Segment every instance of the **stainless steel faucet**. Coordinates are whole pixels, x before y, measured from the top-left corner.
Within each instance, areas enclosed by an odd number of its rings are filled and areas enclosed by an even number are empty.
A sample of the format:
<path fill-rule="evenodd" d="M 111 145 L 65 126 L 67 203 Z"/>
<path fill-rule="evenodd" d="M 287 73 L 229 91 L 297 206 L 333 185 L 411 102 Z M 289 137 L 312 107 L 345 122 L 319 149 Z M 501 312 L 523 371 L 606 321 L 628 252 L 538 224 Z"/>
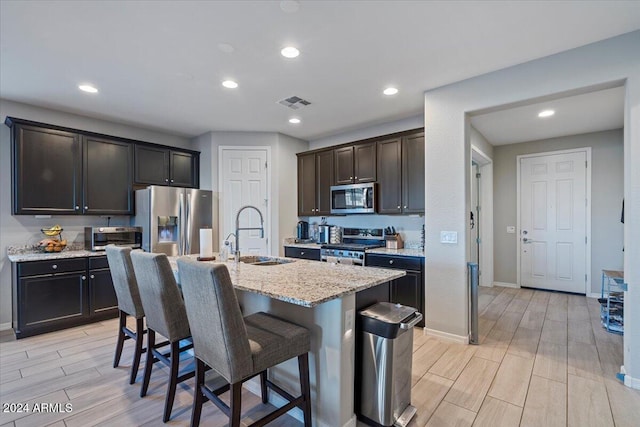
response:
<path fill-rule="evenodd" d="M 236 242 L 235 259 L 235 263 L 239 262 L 240 256 L 240 247 L 239 232 L 242 230 L 260 230 L 261 232 L 260 238 L 264 238 L 264 223 L 263 216 L 261 212 L 257 207 L 250 205 L 246 205 L 240 208 L 236 216 L 235 226 L 235 238 Z M 260 227 L 248 227 L 240 228 L 239 221 L 241 212 L 246 209 L 253 209 L 258 212 L 260 217 L 261 225 Z"/>

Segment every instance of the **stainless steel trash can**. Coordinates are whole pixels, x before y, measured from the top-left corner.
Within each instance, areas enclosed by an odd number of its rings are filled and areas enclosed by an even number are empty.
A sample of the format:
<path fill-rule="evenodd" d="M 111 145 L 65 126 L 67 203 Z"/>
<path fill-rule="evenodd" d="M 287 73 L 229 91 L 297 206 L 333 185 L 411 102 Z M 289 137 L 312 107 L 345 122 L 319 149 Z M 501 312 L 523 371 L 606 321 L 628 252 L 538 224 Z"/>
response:
<path fill-rule="evenodd" d="M 392 303 L 378 303 L 359 312 L 361 332 L 360 389 L 358 419 L 372 426 L 406 426 L 417 410 L 411 405 L 411 381 L 413 336 L 412 329 L 424 317 L 414 308 Z"/>

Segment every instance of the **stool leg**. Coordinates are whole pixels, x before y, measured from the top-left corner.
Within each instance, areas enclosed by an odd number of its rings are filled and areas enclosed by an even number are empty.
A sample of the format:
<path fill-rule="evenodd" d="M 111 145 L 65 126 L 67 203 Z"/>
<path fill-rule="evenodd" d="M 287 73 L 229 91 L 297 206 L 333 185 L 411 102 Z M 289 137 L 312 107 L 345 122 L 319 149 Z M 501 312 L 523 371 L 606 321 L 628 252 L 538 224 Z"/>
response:
<path fill-rule="evenodd" d="M 126 326 L 126 314 L 121 309 L 119 312 L 119 321 L 117 343 L 114 358 L 113 368 L 118 367 L 121 356 L 122 351 L 125 338 L 125 335 L 122 328 Z"/>
<path fill-rule="evenodd" d="M 230 427 L 240 427 L 241 403 L 242 382 L 238 382 L 230 386 L 231 391 L 230 404 Z"/>
<path fill-rule="evenodd" d="M 196 358 L 196 374 L 195 378 L 194 399 L 192 410 L 191 427 L 198 427 L 199 425 L 204 397 L 201 388 L 204 384 L 205 373 L 205 369 L 204 362 Z"/>
<path fill-rule="evenodd" d="M 136 319 L 136 339 L 134 357 L 132 366 L 131 371 L 130 384 L 135 383 L 140 362 L 142 351 L 144 336 L 144 328 L 143 319 Z"/>
<path fill-rule="evenodd" d="M 268 399 L 267 378 L 267 372 L 266 370 L 260 373 L 261 393 L 262 397 L 262 401 L 263 405 L 268 403 Z"/>
<path fill-rule="evenodd" d="M 155 333 L 152 329 L 148 328 L 147 333 L 147 344 L 146 361 L 144 371 L 143 382 L 140 393 L 140 397 L 146 396 L 150 379 L 152 369 L 154 361 L 154 356 L 153 351 L 155 344 Z"/>
<path fill-rule="evenodd" d="M 171 362 L 170 369 L 170 374 L 165 403 L 165 406 L 163 420 L 166 423 L 170 418 L 176 390 L 177 381 L 179 364 L 180 358 L 179 341 L 171 342 L 170 361 Z"/>
<path fill-rule="evenodd" d="M 304 422 L 305 427 L 311 427 L 311 403 L 310 392 L 309 369 L 308 353 L 304 353 L 303 355 L 298 356 L 299 374 L 300 378 L 301 390 L 304 400 L 303 406 Z"/>

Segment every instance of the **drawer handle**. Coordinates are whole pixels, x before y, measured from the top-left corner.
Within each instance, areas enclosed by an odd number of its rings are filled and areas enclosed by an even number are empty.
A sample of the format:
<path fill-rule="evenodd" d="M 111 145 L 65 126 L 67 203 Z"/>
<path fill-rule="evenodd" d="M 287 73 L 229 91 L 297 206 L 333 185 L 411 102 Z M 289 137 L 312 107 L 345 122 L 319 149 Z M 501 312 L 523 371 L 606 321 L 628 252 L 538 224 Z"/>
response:
<path fill-rule="evenodd" d="M 357 181 L 358 177 L 356 175 L 354 179 L 356 179 Z"/>
<path fill-rule="evenodd" d="M 84 206 L 84 209 L 87 210 L 89 209 L 88 206 Z"/>
<path fill-rule="evenodd" d="M 301 251 L 300 254 L 303 255 L 306 253 L 303 251 Z"/>
<path fill-rule="evenodd" d="M 350 179 L 353 179 L 353 176 L 350 176 Z"/>
<path fill-rule="evenodd" d="M 96 277 L 92 274 L 91 276 L 90 274 L 90 278 L 93 279 Z"/>
<path fill-rule="evenodd" d="M 86 276 L 83 275 L 82 278 L 83 281 L 86 280 Z"/>
<path fill-rule="evenodd" d="M 393 264 L 394 262 L 394 260 L 390 260 L 389 263 L 389 264 Z"/>
<path fill-rule="evenodd" d="M 54 270 L 58 268 L 58 267 L 55 263 L 53 266 L 52 264 L 52 269 L 54 269 Z"/>
<path fill-rule="evenodd" d="M 407 209 L 407 206 L 405 204 L 404 209 Z"/>
<path fill-rule="evenodd" d="M 79 210 L 80 208 L 77 204 L 75 207 L 75 210 Z"/>
<path fill-rule="evenodd" d="M 401 207 L 402 206 L 397 206 L 397 209 L 400 209 Z"/>

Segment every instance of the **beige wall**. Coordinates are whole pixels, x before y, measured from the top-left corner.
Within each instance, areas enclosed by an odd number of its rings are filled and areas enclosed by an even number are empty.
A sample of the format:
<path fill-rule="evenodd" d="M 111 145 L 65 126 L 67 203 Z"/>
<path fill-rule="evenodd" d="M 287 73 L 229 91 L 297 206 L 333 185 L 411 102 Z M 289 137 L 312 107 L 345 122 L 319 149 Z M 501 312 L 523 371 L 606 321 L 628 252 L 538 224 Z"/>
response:
<path fill-rule="evenodd" d="M 591 231 L 591 293 L 600 293 L 601 275 L 602 268 L 621 269 L 623 264 L 623 225 L 620 221 L 621 206 L 624 188 L 623 179 L 623 129 L 570 136 L 530 142 L 496 146 L 494 148 L 494 248 L 495 252 L 494 273 L 496 282 L 517 283 L 517 234 L 506 234 L 506 226 L 517 224 L 516 187 L 517 156 L 521 155 L 586 147 L 592 147 L 592 180 L 591 203 L 592 224 Z"/>

